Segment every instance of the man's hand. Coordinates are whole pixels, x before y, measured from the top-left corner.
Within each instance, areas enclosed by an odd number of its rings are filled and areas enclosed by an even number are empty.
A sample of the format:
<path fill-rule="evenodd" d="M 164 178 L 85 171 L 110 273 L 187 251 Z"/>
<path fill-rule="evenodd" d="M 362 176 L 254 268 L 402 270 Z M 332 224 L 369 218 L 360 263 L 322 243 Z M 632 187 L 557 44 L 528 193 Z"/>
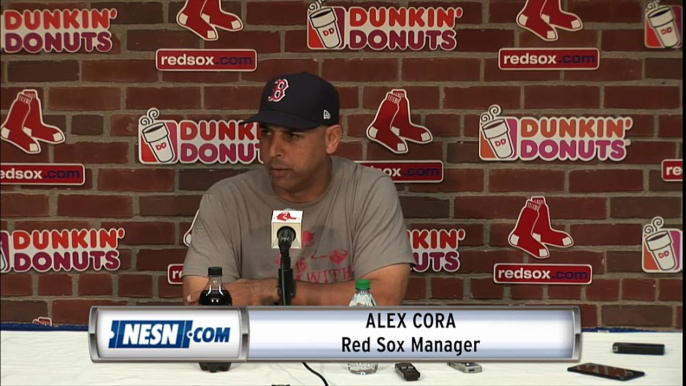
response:
<path fill-rule="evenodd" d="M 276 303 L 280 300 L 277 287 L 278 282 L 276 278 L 269 278 L 256 280 L 248 279 L 242 279 L 223 285 L 231 295 L 234 306 L 269 305 Z M 191 292 L 186 299 L 186 305 L 198 305 L 200 295 L 204 289 L 203 290 Z"/>

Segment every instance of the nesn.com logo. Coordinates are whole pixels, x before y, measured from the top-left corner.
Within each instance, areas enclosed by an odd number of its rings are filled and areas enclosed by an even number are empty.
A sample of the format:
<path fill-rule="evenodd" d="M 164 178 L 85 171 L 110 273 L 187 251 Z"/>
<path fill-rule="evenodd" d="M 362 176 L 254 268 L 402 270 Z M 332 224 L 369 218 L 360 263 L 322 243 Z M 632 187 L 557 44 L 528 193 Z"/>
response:
<path fill-rule="evenodd" d="M 191 341 L 199 343 L 229 343 L 230 327 L 200 327 L 193 329 L 193 320 L 158 321 L 148 321 L 115 320 L 112 324 L 112 336 L 109 341 L 109 348 L 178 348 L 185 349 L 189 347 Z"/>

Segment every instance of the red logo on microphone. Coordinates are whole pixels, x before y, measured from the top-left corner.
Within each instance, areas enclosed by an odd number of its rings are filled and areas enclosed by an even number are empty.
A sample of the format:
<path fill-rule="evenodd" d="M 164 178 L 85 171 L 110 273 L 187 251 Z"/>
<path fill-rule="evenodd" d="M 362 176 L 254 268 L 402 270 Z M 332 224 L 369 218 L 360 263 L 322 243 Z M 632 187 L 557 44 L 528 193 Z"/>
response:
<path fill-rule="evenodd" d="M 281 221 L 296 220 L 298 219 L 296 217 L 292 217 L 289 212 L 283 212 L 277 216 L 277 219 Z"/>

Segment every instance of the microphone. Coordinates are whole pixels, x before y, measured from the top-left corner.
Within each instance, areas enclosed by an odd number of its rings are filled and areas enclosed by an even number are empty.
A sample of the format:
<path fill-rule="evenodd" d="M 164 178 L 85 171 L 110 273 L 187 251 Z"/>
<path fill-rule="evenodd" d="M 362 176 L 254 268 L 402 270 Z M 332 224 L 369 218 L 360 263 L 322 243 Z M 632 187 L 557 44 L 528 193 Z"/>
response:
<path fill-rule="evenodd" d="M 273 210 L 271 235 L 272 243 L 272 249 L 282 249 L 281 246 L 291 249 L 302 249 L 302 220 L 303 212 L 287 209 L 283 210 Z"/>

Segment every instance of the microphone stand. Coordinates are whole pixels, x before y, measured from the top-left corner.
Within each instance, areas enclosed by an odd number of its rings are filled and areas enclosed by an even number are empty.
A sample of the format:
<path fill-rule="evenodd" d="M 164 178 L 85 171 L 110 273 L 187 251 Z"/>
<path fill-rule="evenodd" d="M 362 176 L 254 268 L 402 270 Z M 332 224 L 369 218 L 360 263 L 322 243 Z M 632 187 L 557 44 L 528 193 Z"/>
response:
<path fill-rule="evenodd" d="M 289 253 L 291 245 L 291 243 L 286 240 L 279 240 L 279 248 L 281 256 L 281 265 L 278 271 L 278 283 L 280 291 L 282 304 L 285 306 L 291 305 L 291 300 L 293 296 L 294 282 L 293 270 L 291 267 L 291 261 Z"/>

